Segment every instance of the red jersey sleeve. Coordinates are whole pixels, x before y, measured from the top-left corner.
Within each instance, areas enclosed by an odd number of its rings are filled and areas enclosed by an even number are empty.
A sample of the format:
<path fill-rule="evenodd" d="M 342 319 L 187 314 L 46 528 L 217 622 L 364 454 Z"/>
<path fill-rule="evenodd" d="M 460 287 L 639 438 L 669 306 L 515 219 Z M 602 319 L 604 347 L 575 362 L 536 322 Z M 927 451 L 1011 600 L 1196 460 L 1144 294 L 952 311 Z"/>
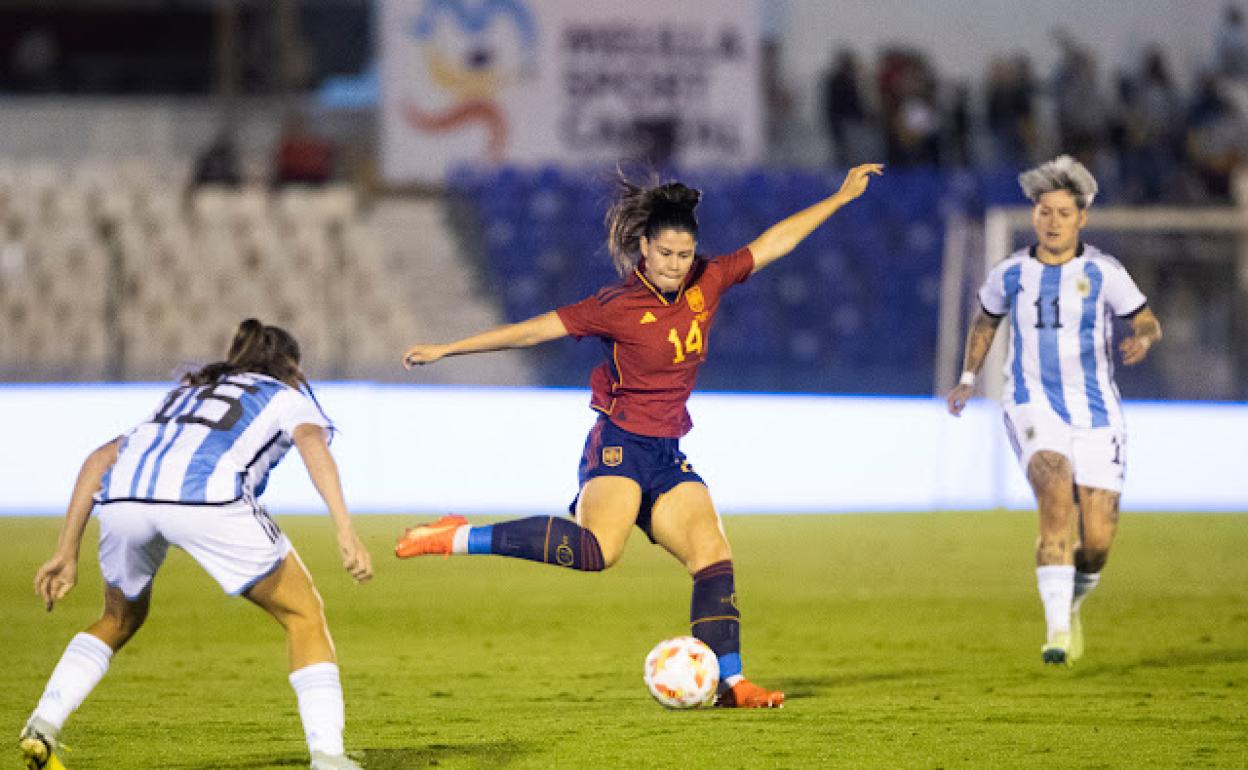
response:
<path fill-rule="evenodd" d="M 578 339 L 588 336 L 606 336 L 609 330 L 608 319 L 603 306 L 596 294 L 578 302 L 555 309 L 569 335 Z"/>
<path fill-rule="evenodd" d="M 703 281 L 713 282 L 720 294 L 732 286 L 743 282 L 751 275 L 754 268 L 754 258 L 747 245 L 729 254 L 711 259 L 707 265 L 704 276 Z"/>

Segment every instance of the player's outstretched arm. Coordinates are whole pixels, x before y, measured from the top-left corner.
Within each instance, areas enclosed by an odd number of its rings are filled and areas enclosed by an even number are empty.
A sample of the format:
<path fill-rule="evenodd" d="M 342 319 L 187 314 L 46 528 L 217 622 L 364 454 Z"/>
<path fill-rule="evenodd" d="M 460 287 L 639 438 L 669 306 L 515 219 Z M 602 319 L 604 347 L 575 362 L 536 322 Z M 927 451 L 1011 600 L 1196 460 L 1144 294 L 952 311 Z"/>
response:
<path fill-rule="evenodd" d="M 973 377 L 977 375 L 991 347 L 997 329 L 1002 319 L 989 314 L 981 308 L 972 322 L 968 335 L 964 357 L 963 378 L 947 395 L 948 412 L 956 416 L 960 415 L 974 392 Z"/>
<path fill-rule="evenodd" d="M 882 164 L 862 164 L 850 170 L 837 193 L 773 225 L 748 245 L 754 259 L 754 273 L 792 251 L 799 243 L 843 206 L 857 198 L 865 192 L 871 175 L 880 176 L 883 172 Z"/>
<path fill-rule="evenodd" d="M 432 363 L 445 357 L 507 349 L 522 348 L 567 336 L 567 330 L 556 312 L 552 311 L 517 323 L 504 325 L 455 342 L 444 344 L 433 344 L 421 343 L 409 347 L 403 357 L 404 368 L 410 369 L 414 366 Z"/>
<path fill-rule="evenodd" d="M 1120 345 L 1124 365 L 1134 365 L 1144 360 L 1152 346 L 1161 339 L 1162 333 L 1159 321 L 1150 308 L 1146 307 L 1132 318 L 1131 322 L 1133 330 L 1132 336 L 1125 338 Z"/>
<path fill-rule="evenodd" d="M 318 492 L 326 504 L 335 526 L 338 545 L 344 567 L 357 582 L 367 582 L 373 574 L 370 554 L 356 533 L 346 506 L 337 465 L 329 449 L 324 427 L 306 422 L 297 426 L 291 438 L 299 451 L 309 475 Z"/>
<path fill-rule="evenodd" d="M 94 504 L 94 494 L 99 489 L 104 475 L 117 459 L 121 439 L 118 438 L 95 449 L 83 463 L 73 489 L 54 555 L 38 569 L 34 581 L 35 592 L 44 601 L 46 611 L 51 611 L 55 602 L 67 595 L 77 582 L 77 566 L 83 534 Z"/>

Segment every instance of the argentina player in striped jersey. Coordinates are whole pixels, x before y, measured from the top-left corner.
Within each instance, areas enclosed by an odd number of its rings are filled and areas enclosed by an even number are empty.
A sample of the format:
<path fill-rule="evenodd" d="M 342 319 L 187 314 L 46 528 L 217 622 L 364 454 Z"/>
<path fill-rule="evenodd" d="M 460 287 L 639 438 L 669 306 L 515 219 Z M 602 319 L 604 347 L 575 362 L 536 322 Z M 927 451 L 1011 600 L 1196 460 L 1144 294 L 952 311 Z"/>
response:
<path fill-rule="evenodd" d="M 57 741 L 63 725 L 107 672 L 112 657 L 140 628 L 148 614 L 152 582 L 171 544 L 185 550 L 230 594 L 244 596 L 273 616 L 286 629 L 292 683 L 315 770 L 359 768 L 343 752 L 344 707 L 336 659 L 319 595 L 292 544 L 258 503 L 271 469 L 295 445 L 334 522 L 343 566 L 359 582 L 372 576 L 371 559 L 352 526 L 327 438 L 332 429 L 299 367 L 299 344 L 285 330 L 249 319 L 240 324 L 225 360 L 187 374 L 146 421 L 92 453 L 84 463 L 73 491 L 55 554 L 36 573 L 35 588 L 48 610 L 76 584 L 78 552 L 87 521 L 97 502 L 100 527 L 99 562 L 106 587 L 102 617 L 70 641 L 18 742 L 28 768 L 61 768 Z"/>
<path fill-rule="evenodd" d="M 981 306 L 968 335 L 962 380 L 947 396 L 951 414 L 959 414 L 972 394 L 975 379 L 1002 320 L 1008 316 L 1009 347 L 1002 398 L 1007 434 L 1038 501 L 1039 535 L 1036 556 L 1038 586 L 1045 613 L 1047 636 L 1041 652 L 1044 663 L 1068 665 L 1083 655 L 1084 643 L 1079 611 L 1084 598 L 1098 585 L 1117 527 L 1126 463 L 1126 434 L 1118 389 L 1113 378 L 1112 317 L 1128 319 L 1133 332 L 1118 344 L 1124 365 L 1138 364 L 1161 337 L 1160 324 L 1130 275 L 1117 260 L 1080 239 L 1098 184 L 1085 167 L 1067 155 L 1019 175 L 1020 186 L 1034 205 L 1032 220 L 1038 243 L 1009 256 L 993 268 L 978 293 Z"/>

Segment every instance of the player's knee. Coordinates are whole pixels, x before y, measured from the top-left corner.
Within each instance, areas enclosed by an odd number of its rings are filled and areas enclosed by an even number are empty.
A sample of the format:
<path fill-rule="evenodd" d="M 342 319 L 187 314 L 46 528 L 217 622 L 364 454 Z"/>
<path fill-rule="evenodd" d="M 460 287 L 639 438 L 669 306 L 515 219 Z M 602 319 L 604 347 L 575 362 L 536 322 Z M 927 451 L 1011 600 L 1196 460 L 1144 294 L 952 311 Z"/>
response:
<path fill-rule="evenodd" d="M 1091 574 L 1100 572 L 1106 565 L 1109 554 L 1109 545 L 1099 545 L 1091 546 L 1084 544 L 1076 555 L 1076 567 L 1081 572 Z"/>
<path fill-rule="evenodd" d="M 315 590 L 309 590 L 306 595 L 299 596 L 296 600 L 270 609 L 271 613 L 289 633 L 303 633 L 324 628 L 326 624 L 323 601 Z"/>
<path fill-rule="evenodd" d="M 685 563 L 690 574 L 695 574 L 711 565 L 732 560 L 732 553 L 729 544 L 721 538 L 714 542 L 709 542 L 696 549 L 690 559 Z"/>

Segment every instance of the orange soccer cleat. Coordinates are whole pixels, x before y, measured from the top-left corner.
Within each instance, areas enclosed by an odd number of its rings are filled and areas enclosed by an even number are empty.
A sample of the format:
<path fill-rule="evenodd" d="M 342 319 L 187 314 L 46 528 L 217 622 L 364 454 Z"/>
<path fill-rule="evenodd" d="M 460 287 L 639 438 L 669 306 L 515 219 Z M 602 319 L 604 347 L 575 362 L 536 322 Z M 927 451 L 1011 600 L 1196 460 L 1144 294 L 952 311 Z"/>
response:
<path fill-rule="evenodd" d="M 433 523 L 408 528 L 395 544 L 395 556 L 405 559 L 421 555 L 441 554 L 449 556 L 452 552 L 454 534 L 459 527 L 468 525 L 466 518 L 457 514 L 447 514 Z"/>
<path fill-rule="evenodd" d="M 785 696 L 783 692 L 768 690 L 753 683 L 746 679 L 742 679 L 728 690 L 720 695 L 716 703 L 718 707 L 733 708 L 782 708 Z"/>

